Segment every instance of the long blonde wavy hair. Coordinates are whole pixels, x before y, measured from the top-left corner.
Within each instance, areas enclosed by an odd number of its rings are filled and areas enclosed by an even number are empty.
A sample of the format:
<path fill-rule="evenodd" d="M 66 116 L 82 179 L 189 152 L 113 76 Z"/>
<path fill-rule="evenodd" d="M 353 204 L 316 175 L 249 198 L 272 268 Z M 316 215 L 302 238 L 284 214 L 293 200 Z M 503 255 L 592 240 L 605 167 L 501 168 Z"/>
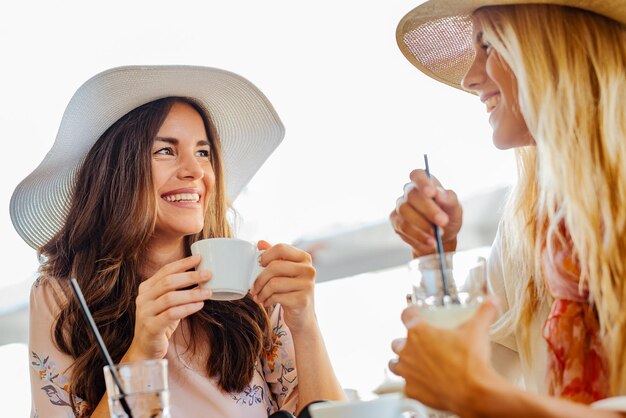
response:
<path fill-rule="evenodd" d="M 590 301 L 597 311 L 603 344 L 607 353 L 613 394 L 626 394 L 626 311 L 623 307 L 626 302 L 626 151 L 626 27 L 611 19 L 578 9 L 551 5 L 514 5 L 482 8 L 475 12 L 474 19 L 482 26 L 483 38 L 511 68 L 518 82 L 519 108 L 537 145 L 516 149 L 519 179 L 510 196 L 501 226 L 505 264 L 519 279 L 515 285 L 516 298 L 506 321 L 509 332 L 515 329 L 522 335 L 520 349 L 529 355 L 529 325 L 537 308 L 551 302 L 541 275 L 540 254 L 545 245 L 549 251 L 553 242 L 568 242 L 579 262 L 581 271 L 579 287 L 588 286 Z"/>

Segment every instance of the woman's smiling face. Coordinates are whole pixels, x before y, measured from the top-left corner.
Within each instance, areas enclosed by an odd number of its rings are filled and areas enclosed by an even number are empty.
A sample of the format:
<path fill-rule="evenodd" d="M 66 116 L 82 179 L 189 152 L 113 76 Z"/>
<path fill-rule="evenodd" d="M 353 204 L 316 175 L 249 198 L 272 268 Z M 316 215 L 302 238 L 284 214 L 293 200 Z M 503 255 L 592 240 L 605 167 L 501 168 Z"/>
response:
<path fill-rule="evenodd" d="M 474 21 L 473 37 L 476 54 L 472 64 L 462 81 L 463 88 L 479 95 L 481 101 L 486 105 L 490 123 L 493 130 L 493 144 L 500 149 L 506 149 L 535 144 L 520 110 L 517 80 L 508 65 L 489 44 L 485 43 L 482 38 L 482 29 L 478 23 Z"/>
<path fill-rule="evenodd" d="M 175 102 L 157 134 L 152 149 L 152 175 L 154 188 L 157 199 L 157 218 L 155 235 L 161 237 L 179 238 L 188 235 L 197 233 L 203 229 L 209 193 L 213 191 L 215 184 L 215 175 L 211 162 L 211 147 L 202 117 L 191 105 L 181 102 Z"/>

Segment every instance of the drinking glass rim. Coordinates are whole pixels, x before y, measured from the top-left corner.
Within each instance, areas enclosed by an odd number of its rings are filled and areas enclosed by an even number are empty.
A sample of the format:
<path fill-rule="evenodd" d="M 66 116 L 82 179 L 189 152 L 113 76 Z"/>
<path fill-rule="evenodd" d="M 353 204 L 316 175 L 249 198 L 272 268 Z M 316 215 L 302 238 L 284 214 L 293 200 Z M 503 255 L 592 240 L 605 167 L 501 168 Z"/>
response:
<path fill-rule="evenodd" d="M 140 360 L 131 362 L 115 364 L 114 366 L 117 370 L 122 367 L 130 367 L 142 365 L 148 366 L 153 364 L 157 364 L 163 366 L 168 366 L 168 360 L 164 358 L 162 359 L 152 359 Z M 110 366 L 105 364 L 104 369 L 110 370 Z"/>
<path fill-rule="evenodd" d="M 443 252 L 444 260 L 446 264 L 446 268 L 450 269 L 454 267 L 452 260 L 456 258 L 455 255 L 465 258 L 466 257 L 473 257 L 475 262 L 487 263 L 487 259 L 483 256 L 478 254 L 474 254 L 473 250 L 457 250 L 453 251 Z M 420 263 L 436 262 L 439 258 L 439 254 L 436 252 L 430 254 L 421 256 L 413 259 L 409 261 L 408 265 L 411 270 L 418 269 Z M 438 265 L 435 267 L 438 268 Z"/>

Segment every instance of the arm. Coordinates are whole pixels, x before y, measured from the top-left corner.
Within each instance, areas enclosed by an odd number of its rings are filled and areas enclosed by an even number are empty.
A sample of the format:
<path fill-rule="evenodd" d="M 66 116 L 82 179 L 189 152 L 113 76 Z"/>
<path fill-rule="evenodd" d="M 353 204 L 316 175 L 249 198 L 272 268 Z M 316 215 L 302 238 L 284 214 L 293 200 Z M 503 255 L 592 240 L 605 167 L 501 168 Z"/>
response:
<path fill-rule="evenodd" d="M 473 402 L 466 410 L 471 412 L 460 416 L 475 417 L 499 417 L 506 416 L 512 418 L 525 418 L 530 416 L 538 418 L 559 418 L 563 417 L 576 418 L 626 418 L 626 413 L 621 412 L 593 409 L 589 406 L 546 396 L 529 393 L 514 387 L 496 376 L 492 376 L 480 382 L 475 382 L 476 387 L 474 392 L 478 399 L 488 399 L 488 402 Z"/>
<path fill-rule="evenodd" d="M 299 410 L 314 401 L 321 400 L 337 400 L 346 399 L 343 391 L 336 377 L 329 357 L 316 319 L 306 326 L 292 333 L 296 355 L 296 362 L 298 375 L 299 405 Z"/>
<path fill-rule="evenodd" d="M 489 364 L 489 350 L 488 329 L 497 314 L 497 307 L 492 300 L 481 305 L 473 318 L 455 329 L 447 330 L 432 327 L 419 318 L 419 311 L 410 307 L 403 312 L 403 320 L 408 329 L 407 340 L 396 340 L 393 344 L 394 351 L 399 354 L 399 360 L 390 362 L 390 369 L 406 379 L 405 391 L 407 395 L 437 409 L 447 410 L 465 418 L 527 417 L 546 418 L 568 417 L 575 418 L 624 418 L 623 413 L 593 409 L 589 406 L 522 391 L 496 372 Z"/>
<path fill-rule="evenodd" d="M 60 287 L 51 279 L 43 278 L 37 280 L 31 289 L 29 309 L 29 354 L 32 408 L 31 416 L 36 416 L 54 418 L 64 418 L 75 415 L 72 409 L 72 403 L 76 406 L 77 416 L 86 416 L 87 403 L 75 395 L 72 400 L 68 388 L 70 374 L 68 370 L 74 361 L 72 357 L 60 351 L 56 346 L 53 340 L 53 326 L 61 307 L 66 301 Z"/>
<path fill-rule="evenodd" d="M 346 399 L 343 391 L 335 376 L 315 315 L 313 293 L 315 278 L 315 270 L 312 266 L 310 254 L 287 245 L 281 244 L 272 247 L 267 242 L 259 241 L 259 248 L 266 250 L 259 261 L 265 268 L 256 280 L 251 292 L 255 300 L 265 306 L 280 305 L 277 312 L 282 314 L 287 330 L 282 330 L 287 334 L 291 334 L 295 356 L 298 396 L 297 403 L 299 410 L 315 400 L 333 400 Z"/>

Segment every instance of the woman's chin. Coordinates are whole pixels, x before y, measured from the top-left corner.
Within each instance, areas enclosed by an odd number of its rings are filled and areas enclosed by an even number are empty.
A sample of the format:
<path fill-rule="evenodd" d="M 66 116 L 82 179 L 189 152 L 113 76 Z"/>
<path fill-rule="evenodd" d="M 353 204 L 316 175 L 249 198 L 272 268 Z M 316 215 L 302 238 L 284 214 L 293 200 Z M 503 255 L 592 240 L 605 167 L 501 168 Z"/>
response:
<path fill-rule="evenodd" d="M 502 140 L 504 139 L 497 137 L 494 131 L 494 135 L 492 137 L 492 141 L 495 147 L 500 150 L 507 150 L 512 148 L 515 147 L 510 141 Z"/>
<path fill-rule="evenodd" d="M 161 237 L 162 239 L 175 240 L 181 239 L 187 236 L 194 235 L 200 233 L 205 225 L 186 225 L 184 226 L 179 226 L 168 228 L 158 228 L 154 235 L 156 237 Z"/>
<path fill-rule="evenodd" d="M 523 135 L 500 135 L 497 130 L 494 130 L 492 137 L 492 142 L 495 147 L 500 150 L 505 150 L 522 147 L 533 145 L 535 145 L 535 142 L 529 134 Z"/>

